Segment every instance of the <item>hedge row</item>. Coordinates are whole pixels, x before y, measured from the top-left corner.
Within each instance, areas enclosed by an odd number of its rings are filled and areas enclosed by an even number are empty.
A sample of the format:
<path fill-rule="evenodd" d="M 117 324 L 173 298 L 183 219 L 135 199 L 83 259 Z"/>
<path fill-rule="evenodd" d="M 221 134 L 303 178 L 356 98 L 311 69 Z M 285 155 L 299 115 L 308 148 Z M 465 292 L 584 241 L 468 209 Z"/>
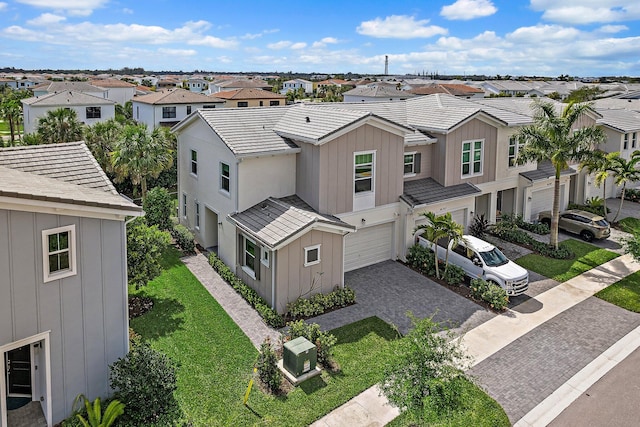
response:
<path fill-rule="evenodd" d="M 529 246 L 532 250 L 541 255 L 557 259 L 571 259 L 574 255 L 572 252 L 561 244 L 559 246 L 557 250 L 554 247 L 542 242 L 536 240 L 524 231 L 516 228 L 517 229 L 504 228 L 497 226 L 492 233 L 503 240 L 522 245 Z"/>
<path fill-rule="evenodd" d="M 292 320 L 316 316 L 322 314 L 327 311 L 332 309 L 344 307 L 355 303 L 355 291 L 346 286 L 343 288 L 338 289 L 327 294 L 318 293 L 309 298 L 300 298 L 287 304 L 287 313 Z"/>

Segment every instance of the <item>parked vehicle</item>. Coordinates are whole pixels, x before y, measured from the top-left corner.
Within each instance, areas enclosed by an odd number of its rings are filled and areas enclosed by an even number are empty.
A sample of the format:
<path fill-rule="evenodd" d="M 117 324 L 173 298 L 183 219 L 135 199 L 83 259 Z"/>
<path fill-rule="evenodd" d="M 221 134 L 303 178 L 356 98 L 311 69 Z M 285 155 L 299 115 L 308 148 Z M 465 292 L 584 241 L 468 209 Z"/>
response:
<path fill-rule="evenodd" d="M 490 243 L 470 235 L 464 235 L 462 241 L 454 247 L 449 241 L 449 263 L 461 267 L 470 278 L 480 278 L 497 285 L 504 289 L 510 297 L 520 295 L 528 290 L 529 274 L 527 270 L 507 258 L 500 250 Z M 440 260 L 444 260 L 446 256 L 446 248 L 442 246 L 447 241 L 437 244 L 437 255 Z M 422 246 L 434 250 L 432 243 L 420 236 L 416 236 L 417 243 Z"/>
<path fill-rule="evenodd" d="M 590 212 L 579 210 L 569 210 L 564 212 L 560 213 L 559 222 L 559 229 L 572 233 L 579 234 L 582 239 L 589 242 L 595 239 L 607 239 L 610 235 L 610 224 L 604 217 Z M 539 221 L 548 225 L 551 224 L 551 211 L 544 211 L 539 213 Z"/>

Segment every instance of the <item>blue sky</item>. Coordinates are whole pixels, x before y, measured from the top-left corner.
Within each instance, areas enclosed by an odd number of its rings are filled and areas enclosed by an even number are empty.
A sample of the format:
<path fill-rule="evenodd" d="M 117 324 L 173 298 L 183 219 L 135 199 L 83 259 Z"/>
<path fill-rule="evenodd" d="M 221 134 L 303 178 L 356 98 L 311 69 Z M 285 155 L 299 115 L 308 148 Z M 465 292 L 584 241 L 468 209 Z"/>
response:
<path fill-rule="evenodd" d="M 640 75 L 640 0 L 518 0 L 371 1 L 363 2 L 324 0 L 316 2 L 288 1 L 267 2 L 263 1 L 75 0 L 0 0 L 0 66 L 30 69 L 119 69 L 125 67 L 142 67 L 148 70 L 258 72 L 298 72 L 383 74 L 385 54 L 389 56 L 390 74 L 419 73 L 558 76 L 564 74 L 581 76 Z"/>

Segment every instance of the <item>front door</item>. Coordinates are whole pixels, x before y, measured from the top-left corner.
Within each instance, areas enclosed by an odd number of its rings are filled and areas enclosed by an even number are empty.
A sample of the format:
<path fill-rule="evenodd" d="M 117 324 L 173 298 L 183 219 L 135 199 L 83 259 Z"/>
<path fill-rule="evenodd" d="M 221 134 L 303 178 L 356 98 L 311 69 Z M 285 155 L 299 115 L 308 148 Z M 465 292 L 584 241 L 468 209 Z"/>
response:
<path fill-rule="evenodd" d="M 31 345 L 27 345 L 5 352 L 7 380 L 7 396 L 32 396 L 31 371 Z"/>

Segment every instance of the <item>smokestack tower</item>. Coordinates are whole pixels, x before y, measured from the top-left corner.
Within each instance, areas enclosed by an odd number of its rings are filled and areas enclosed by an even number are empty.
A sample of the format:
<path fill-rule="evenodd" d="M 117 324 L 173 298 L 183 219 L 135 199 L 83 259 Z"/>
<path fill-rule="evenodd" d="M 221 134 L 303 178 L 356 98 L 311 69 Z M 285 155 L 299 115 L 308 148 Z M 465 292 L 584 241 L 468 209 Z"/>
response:
<path fill-rule="evenodd" d="M 385 55 L 385 73 L 383 74 L 387 75 L 389 74 L 388 69 L 388 55 Z"/>

